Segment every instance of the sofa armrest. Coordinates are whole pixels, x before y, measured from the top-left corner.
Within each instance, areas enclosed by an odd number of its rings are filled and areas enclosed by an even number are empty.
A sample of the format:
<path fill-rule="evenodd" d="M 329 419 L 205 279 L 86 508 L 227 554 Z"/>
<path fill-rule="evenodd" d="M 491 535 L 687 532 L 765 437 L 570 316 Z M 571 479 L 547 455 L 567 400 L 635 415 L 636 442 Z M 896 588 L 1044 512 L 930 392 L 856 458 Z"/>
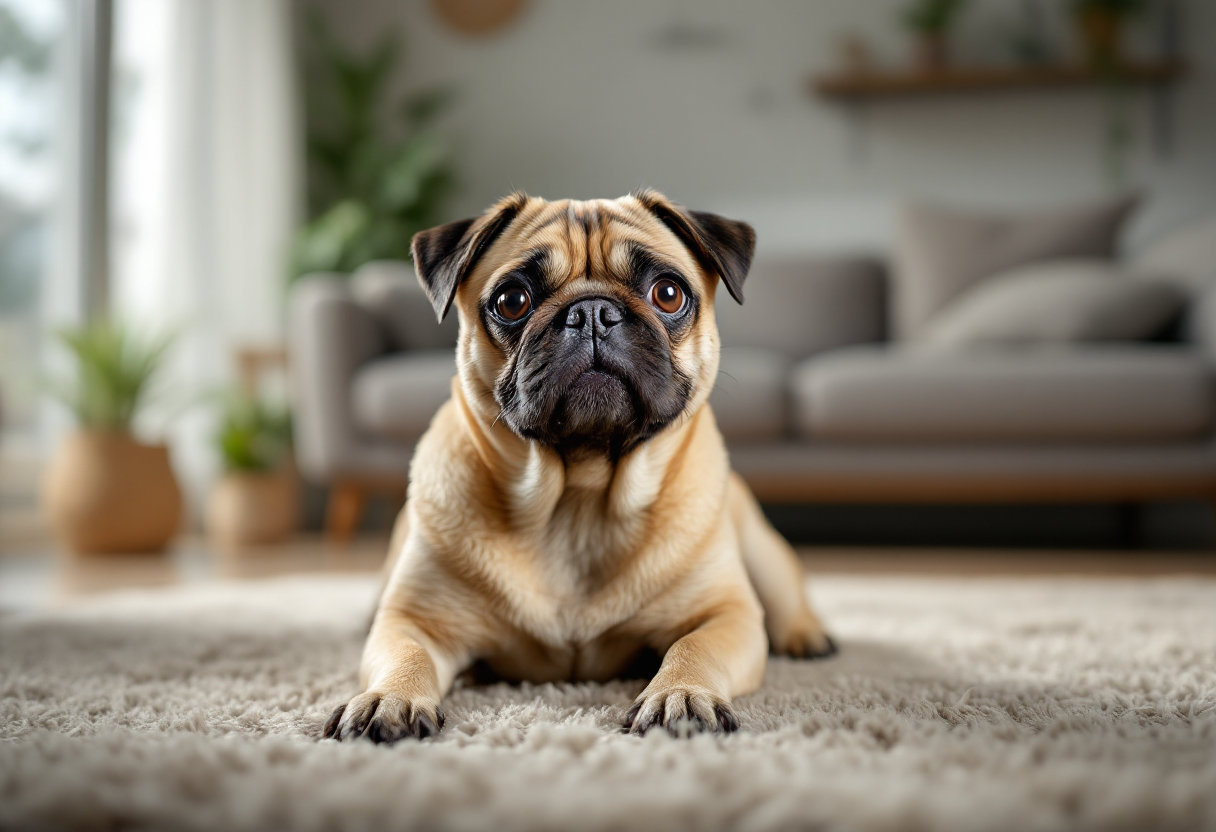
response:
<path fill-rule="evenodd" d="M 368 311 L 352 299 L 344 277 L 332 274 L 318 274 L 301 278 L 291 290 L 289 301 L 289 339 L 292 358 L 292 392 L 296 454 L 302 473 L 312 481 L 329 482 L 346 474 L 359 474 L 366 452 L 355 425 L 351 408 L 351 382 L 358 368 L 387 350 L 387 340 L 381 327 Z"/>

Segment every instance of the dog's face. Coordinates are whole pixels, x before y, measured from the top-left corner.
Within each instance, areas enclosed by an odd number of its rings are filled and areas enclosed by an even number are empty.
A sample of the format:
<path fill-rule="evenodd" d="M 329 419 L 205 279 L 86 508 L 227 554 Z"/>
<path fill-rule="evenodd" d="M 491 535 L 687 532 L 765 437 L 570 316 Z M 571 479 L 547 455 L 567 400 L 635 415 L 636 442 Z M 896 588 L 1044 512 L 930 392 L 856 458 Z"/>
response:
<path fill-rule="evenodd" d="M 514 194 L 483 215 L 423 232 L 413 240 L 414 266 L 441 320 L 455 300 L 462 321 L 458 362 L 465 392 L 480 403 L 492 396 L 500 420 L 519 436 L 552 446 L 565 453 L 591 448 L 620 456 L 701 405 L 710 393 L 717 372 L 718 340 L 712 302 L 719 277 L 738 302 L 755 243 L 751 227 L 710 214 L 684 211 L 652 191 L 613 200 L 551 202 Z"/>

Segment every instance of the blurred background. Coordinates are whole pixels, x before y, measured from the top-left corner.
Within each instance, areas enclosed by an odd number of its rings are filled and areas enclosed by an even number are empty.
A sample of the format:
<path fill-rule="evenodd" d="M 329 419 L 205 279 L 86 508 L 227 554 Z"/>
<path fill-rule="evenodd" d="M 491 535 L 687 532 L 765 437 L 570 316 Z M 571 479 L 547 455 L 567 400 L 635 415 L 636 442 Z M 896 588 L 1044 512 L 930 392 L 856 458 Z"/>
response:
<path fill-rule="evenodd" d="M 1202 550 L 1216 544 L 1216 443 L 1210 354 L 1216 343 L 1216 6 L 1196 0 L 620 0 L 0 0 L 0 551 L 32 575 L 59 552 L 239 550 L 383 534 L 402 498 L 411 447 L 447 390 L 454 330 L 435 327 L 406 262 L 414 231 L 476 213 L 512 188 L 551 198 L 613 197 L 649 185 L 685 205 L 753 223 L 759 250 L 743 310 L 718 302 L 726 352 L 714 404 L 735 460 L 781 529 L 801 544 L 857 547 L 926 546 Z"/>

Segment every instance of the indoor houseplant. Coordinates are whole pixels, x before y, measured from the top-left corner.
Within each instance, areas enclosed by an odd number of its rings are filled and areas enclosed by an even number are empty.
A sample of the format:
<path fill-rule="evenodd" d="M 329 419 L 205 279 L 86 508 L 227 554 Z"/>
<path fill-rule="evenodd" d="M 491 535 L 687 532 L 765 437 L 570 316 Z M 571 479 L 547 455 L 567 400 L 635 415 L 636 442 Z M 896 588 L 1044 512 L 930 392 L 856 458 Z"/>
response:
<path fill-rule="evenodd" d="M 143 444 L 132 435 L 132 423 L 148 396 L 171 340 L 169 336 L 141 337 L 125 326 L 104 320 L 60 331 L 60 339 L 72 355 L 76 371 L 74 377 L 50 388 L 72 411 L 80 427 L 64 440 L 43 482 L 43 501 L 55 534 L 71 549 L 80 553 L 154 552 L 162 550 L 178 529 L 182 511 L 181 494 L 164 444 Z"/>
<path fill-rule="evenodd" d="M 273 406 L 247 395 L 237 395 L 227 400 L 217 437 L 217 445 L 223 460 L 224 472 L 213 488 L 208 502 L 207 517 L 207 532 L 223 544 L 234 546 L 271 543 L 283 539 L 297 528 L 300 509 L 300 489 L 290 452 L 291 422 L 287 408 Z"/>
<path fill-rule="evenodd" d="M 1086 59 L 1089 65 L 1102 69 L 1119 65 L 1122 60 L 1122 32 L 1126 21 L 1144 11 L 1148 4 L 1147 0 L 1073 0 L 1072 6 L 1078 32 L 1081 39 Z"/>
<path fill-rule="evenodd" d="M 1114 190 L 1126 187 L 1126 158 L 1133 141 L 1132 122 L 1129 113 L 1129 84 L 1125 74 L 1126 57 L 1123 51 L 1123 34 L 1127 21 L 1143 13 L 1150 4 L 1149 0 L 1072 0 L 1072 9 L 1085 60 L 1089 68 L 1104 84 L 1106 96 L 1106 119 L 1104 156 L 1108 179 Z"/>
<path fill-rule="evenodd" d="M 305 95 L 308 220 L 296 236 L 292 250 L 291 277 L 319 271 L 347 274 L 368 261 L 382 259 L 408 260 L 410 241 L 415 233 L 447 219 L 443 209 L 455 183 L 448 142 L 435 131 L 436 120 L 448 109 L 453 97 L 448 89 L 434 88 L 398 100 L 389 92 L 399 60 L 398 42 L 390 36 L 374 49 L 351 50 L 334 39 L 331 29 L 315 11 L 308 17 L 311 48 L 307 51 Z"/>
<path fill-rule="evenodd" d="M 916 63 L 923 70 L 934 71 L 943 69 L 949 62 L 948 33 L 965 5 L 967 0 L 912 0 L 902 8 L 902 17 L 905 25 L 914 34 Z"/>

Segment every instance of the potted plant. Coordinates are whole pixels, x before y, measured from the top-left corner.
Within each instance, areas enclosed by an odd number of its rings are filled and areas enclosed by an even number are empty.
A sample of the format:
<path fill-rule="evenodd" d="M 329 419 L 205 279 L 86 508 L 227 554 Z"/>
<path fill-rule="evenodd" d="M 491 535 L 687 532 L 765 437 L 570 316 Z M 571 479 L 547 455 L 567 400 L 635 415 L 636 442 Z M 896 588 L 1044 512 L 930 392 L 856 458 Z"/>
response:
<path fill-rule="evenodd" d="M 60 331 L 59 336 L 74 358 L 76 373 L 74 379 L 50 388 L 73 412 L 80 427 L 63 442 L 43 481 L 43 502 L 55 534 L 72 550 L 79 553 L 130 553 L 162 551 L 178 529 L 182 511 L 181 493 L 171 466 L 167 448 L 162 444 L 145 444 L 132 435 L 132 423 L 147 398 L 172 338 L 139 338 L 123 325 L 104 320 Z"/>
<path fill-rule="evenodd" d="M 291 459 L 291 419 L 286 407 L 272 406 L 247 395 L 231 396 L 227 401 L 216 439 L 225 470 L 211 492 L 207 513 L 207 531 L 221 544 L 234 547 L 272 543 L 287 537 L 297 528 L 299 515 L 299 485 Z"/>
<path fill-rule="evenodd" d="M 931 72 L 940 71 L 949 64 L 948 34 L 967 0 L 912 0 L 903 7 L 902 16 L 904 23 L 915 37 L 915 62 L 920 69 Z"/>
<path fill-rule="evenodd" d="M 1088 64 L 1098 68 L 1107 68 L 1119 65 L 1122 61 L 1122 31 L 1126 21 L 1144 11 L 1148 4 L 1147 0 L 1073 0 L 1072 6 L 1075 20 Z"/>

